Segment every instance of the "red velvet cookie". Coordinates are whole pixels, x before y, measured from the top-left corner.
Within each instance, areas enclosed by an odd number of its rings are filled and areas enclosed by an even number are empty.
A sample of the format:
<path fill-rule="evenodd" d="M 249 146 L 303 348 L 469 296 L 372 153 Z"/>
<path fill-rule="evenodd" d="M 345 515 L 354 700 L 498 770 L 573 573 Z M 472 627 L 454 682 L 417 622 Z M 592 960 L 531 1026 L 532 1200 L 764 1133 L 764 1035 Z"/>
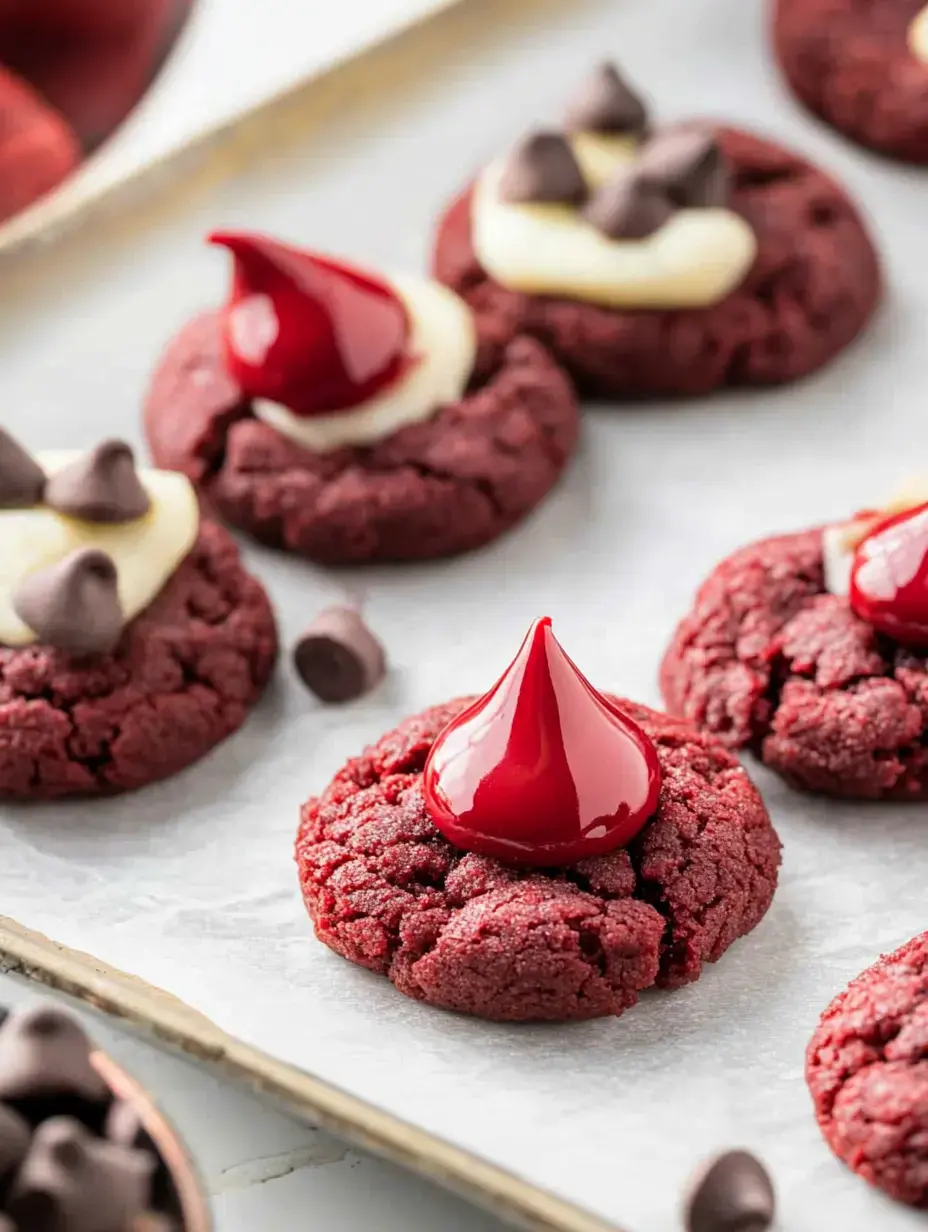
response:
<path fill-rule="evenodd" d="M 808 108 L 854 141 L 891 157 L 915 163 L 928 163 L 928 65 L 914 55 L 908 41 L 911 24 L 925 7 L 924 0 L 796 0 L 774 0 L 773 41 L 781 67 L 797 96 Z"/>
<path fill-rule="evenodd" d="M 457 199 L 440 221 L 432 262 L 436 276 L 464 297 L 477 314 L 482 332 L 500 346 L 517 333 L 534 335 L 549 348 L 587 396 L 619 399 L 706 394 L 720 387 L 776 384 L 802 377 L 823 366 L 853 340 L 867 322 L 881 298 L 881 279 L 877 256 L 859 212 L 836 183 L 796 154 L 761 138 L 727 127 L 714 130 L 732 172 L 730 208 L 750 223 L 758 242 L 755 262 L 744 282 L 719 302 L 706 308 L 622 311 L 576 300 L 516 292 L 493 281 L 479 265 L 472 238 L 470 189 Z"/>
<path fill-rule="evenodd" d="M 862 973 L 825 1010 L 807 1049 L 806 1076 L 821 1131 L 834 1154 L 859 1176 L 898 1201 L 920 1207 L 928 1206 L 928 957 L 928 934 L 924 932 Z"/>
<path fill-rule="evenodd" d="M 14 215 L 54 188 L 76 169 L 82 159 L 82 152 L 76 135 L 62 116 L 49 107 L 33 89 L 10 71 L 0 66 L 0 222 Z"/>
<path fill-rule="evenodd" d="M 144 423 L 152 455 L 159 465 L 184 472 L 221 517 L 263 542 L 327 564 L 423 559 L 462 552 L 490 542 L 526 515 L 554 486 L 575 447 L 579 416 L 570 383 L 543 348 L 533 339 L 516 339 L 486 364 L 477 348 L 470 385 L 459 399 L 425 409 L 430 413 L 365 442 L 312 450 L 277 428 L 281 414 L 296 429 L 319 422 L 317 408 L 300 405 L 327 382 L 328 396 L 344 408 L 322 418 L 350 425 L 357 408 L 344 402 L 354 396 L 337 364 L 323 311 L 300 288 L 299 297 L 290 285 L 281 290 L 279 310 L 297 341 L 272 374 L 289 373 L 277 399 L 291 398 L 303 418 L 279 408 L 275 425 L 260 417 L 240 381 L 262 376 L 246 364 L 241 378 L 230 360 L 222 313 L 207 313 L 188 324 L 168 347 L 157 368 L 145 406 Z M 335 264 L 272 244 L 275 261 L 313 262 L 308 276 L 343 278 Z M 371 312 L 390 345 L 390 289 L 378 282 L 363 309 Z M 349 271 L 354 283 L 336 282 L 358 313 L 356 292 L 368 277 Z M 402 357 L 381 381 L 402 383 L 408 374 Z M 253 296 L 245 303 L 266 302 L 266 295 Z M 367 387 L 356 398 L 369 400 L 373 395 Z"/>
<path fill-rule="evenodd" d="M 113 652 L 80 660 L 44 644 L 0 648 L 0 798 L 34 801 L 76 795 L 104 795 L 138 788 L 176 773 L 195 762 L 241 726 L 269 679 L 277 649 L 275 619 L 262 586 L 242 568 L 237 547 L 225 529 L 203 522 L 195 546 L 148 608 L 128 625 Z"/>
<path fill-rule="evenodd" d="M 776 886 L 780 846 L 760 797 L 737 762 L 717 741 L 676 720 L 633 703 L 607 698 L 637 724 L 655 746 L 663 783 L 656 811 L 628 847 L 559 867 L 515 867 L 453 845 L 437 830 L 426 805 L 423 769 L 441 731 L 474 700 L 463 698 L 410 718 L 341 770 L 323 794 L 304 805 L 296 850 L 301 888 L 319 940 L 349 960 L 387 978 L 404 994 L 433 1005 L 490 1019 L 510 1021 L 586 1019 L 623 1013 L 646 987 L 676 988 L 698 979 L 703 963 L 717 961 L 735 940 L 755 927 L 768 909 Z"/>
<path fill-rule="evenodd" d="M 728 747 L 752 749 L 768 766 L 799 788 L 841 797 L 916 800 L 928 796 L 928 756 L 923 739 L 928 721 L 928 674 L 924 652 L 907 648 L 879 631 L 855 612 L 847 596 L 826 592 L 821 529 L 764 540 L 740 550 L 722 562 L 699 590 L 692 612 L 680 623 L 661 667 L 661 685 L 669 709 L 719 737 Z"/>

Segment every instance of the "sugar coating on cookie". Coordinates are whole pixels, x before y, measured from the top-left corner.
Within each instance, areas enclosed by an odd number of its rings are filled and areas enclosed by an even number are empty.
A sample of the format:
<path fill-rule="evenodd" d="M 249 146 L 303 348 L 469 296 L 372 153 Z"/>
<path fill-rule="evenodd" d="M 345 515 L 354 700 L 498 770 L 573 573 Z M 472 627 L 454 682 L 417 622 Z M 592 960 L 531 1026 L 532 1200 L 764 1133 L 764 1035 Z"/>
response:
<path fill-rule="evenodd" d="M 802 103 L 832 126 L 860 144 L 894 158 L 920 164 L 928 162 L 928 17 L 924 0 L 881 0 L 873 5 L 848 0 L 776 0 L 772 29 L 775 52 L 786 78 Z"/>
<path fill-rule="evenodd" d="M 721 127 L 712 130 L 731 172 L 730 209 L 749 224 L 758 245 L 754 262 L 741 283 L 722 299 L 708 307 L 616 310 L 580 299 L 513 291 L 491 278 L 480 264 L 474 244 L 471 189 L 456 199 L 440 221 L 433 253 L 434 275 L 461 294 L 473 308 L 486 343 L 502 347 L 516 332 L 537 336 L 570 372 L 581 391 L 589 396 L 624 399 L 657 396 L 703 395 L 723 386 L 768 385 L 797 379 L 822 367 L 852 341 L 868 321 L 881 296 L 881 279 L 876 252 L 858 211 L 835 182 L 789 150 L 743 131 Z"/>
<path fill-rule="evenodd" d="M 672 718 L 633 703 L 611 699 L 654 741 L 664 782 L 657 812 L 630 846 L 559 870 L 516 869 L 488 856 L 462 851 L 442 837 L 427 811 L 423 791 L 423 768 L 437 736 L 473 699 L 460 699 L 410 718 L 341 770 L 323 794 L 304 805 L 296 848 L 300 885 L 319 939 L 347 959 L 387 978 L 404 994 L 436 1006 L 491 1019 L 510 1021 L 584 1019 L 619 1014 L 635 1003 L 641 990 L 655 984 L 673 989 L 698 978 L 703 963 L 716 961 L 737 938 L 755 927 L 768 908 L 776 885 L 780 845 L 759 795 L 736 760 L 715 740 Z"/>
<path fill-rule="evenodd" d="M 669 709 L 713 733 L 731 748 L 748 748 L 795 786 L 840 797 L 915 800 L 928 796 L 928 758 L 922 737 L 928 723 L 928 676 L 924 654 L 887 639 L 854 612 L 846 595 L 827 592 L 821 528 L 777 537 L 745 547 L 720 563 L 699 590 L 692 610 L 679 624 L 661 667 L 661 686 Z"/>
<path fill-rule="evenodd" d="M 880 960 L 857 977 L 825 1010 L 806 1052 L 806 1077 L 819 1126 L 829 1147 L 851 1170 L 898 1201 L 921 1207 L 928 1205 L 928 997 L 928 933 L 923 933 Z"/>

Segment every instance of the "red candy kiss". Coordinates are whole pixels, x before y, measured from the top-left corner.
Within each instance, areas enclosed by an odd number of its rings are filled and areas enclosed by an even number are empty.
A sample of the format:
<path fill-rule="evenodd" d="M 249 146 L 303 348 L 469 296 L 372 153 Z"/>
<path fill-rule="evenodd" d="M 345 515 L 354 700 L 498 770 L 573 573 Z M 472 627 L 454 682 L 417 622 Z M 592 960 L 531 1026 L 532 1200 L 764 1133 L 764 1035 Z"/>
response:
<path fill-rule="evenodd" d="M 302 418 L 347 409 L 361 404 L 397 380 L 409 366 L 409 318 L 403 302 L 386 282 L 331 260 L 256 235 L 216 232 L 209 236 L 209 242 L 226 247 L 234 256 L 233 287 L 222 321 L 226 366 L 248 397 L 272 400 Z"/>
<path fill-rule="evenodd" d="M 587 681 L 554 638 L 549 617 L 534 623 L 518 654 L 497 684 L 440 732 L 423 770 L 425 802 L 437 829 L 456 846 L 520 865 L 549 866 L 567 865 L 626 846 L 656 810 L 660 786 L 660 768 L 655 748 L 641 729 Z"/>
<path fill-rule="evenodd" d="M 850 587 L 850 604 L 855 613 L 876 629 L 904 644 L 918 648 L 928 648 L 928 503 L 883 520 L 857 547 L 852 568 Z"/>

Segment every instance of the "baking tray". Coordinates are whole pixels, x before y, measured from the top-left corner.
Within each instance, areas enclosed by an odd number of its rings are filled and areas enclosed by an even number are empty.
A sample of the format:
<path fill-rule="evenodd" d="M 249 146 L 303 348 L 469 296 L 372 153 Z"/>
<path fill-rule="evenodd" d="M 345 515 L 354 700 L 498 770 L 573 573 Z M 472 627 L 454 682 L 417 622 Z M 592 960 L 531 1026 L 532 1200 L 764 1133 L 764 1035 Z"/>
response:
<path fill-rule="evenodd" d="M 866 1188 L 835 1162 L 819 1138 L 802 1078 L 802 1052 L 821 1009 L 850 976 L 924 927 L 928 845 L 925 807 L 864 806 L 803 798 L 754 768 L 786 847 L 781 885 L 768 918 L 693 987 L 651 996 L 619 1020 L 571 1026 L 502 1027 L 444 1014 L 409 1001 L 315 943 L 300 904 L 290 852 L 298 804 L 368 740 L 425 704 L 488 685 L 512 655 L 532 617 L 549 612 L 562 642 L 597 684 L 655 704 L 658 657 L 700 579 L 723 553 L 752 538 L 837 517 L 880 497 L 918 464 L 928 310 L 925 174 L 868 159 L 802 116 L 780 87 L 765 50 L 763 8 L 750 0 L 495 0 L 473 0 L 308 95 L 274 109 L 210 166 L 123 218 L 92 222 L 53 250 L 34 252 L 0 272 L 0 418 L 35 446 L 77 446 L 116 430 L 137 439 L 138 407 L 157 349 L 182 319 L 223 294 L 226 266 L 200 239 L 209 226 L 259 227 L 387 268 L 424 265 L 434 213 L 474 168 L 531 124 L 556 117 L 563 97 L 596 56 L 615 53 L 658 102 L 663 118 L 712 112 L 791 142 L 843 178 L 871 215 L 891 286 L 887 307 L 865 338 L 826 372 L 793 388 L 631 409 L 586 408 L 582 448 L 562 484 L 531 520 L 485 551 L 428 566 L 330 573 L 248 546 L 246 557 L 273 593 L 286 646 L 320 605 L 362 588 L 371 622 L 387 643 L 394 669 L 378 693 L 345 710 L 314 705 L 283 661 L 274 686 L 243 732 L 188 774 L 120 801 L 1 811 L 0 910 L 67 949 L 6 929 L 7 960 L 96 1000 L 282 1096 L 307 1115 L 448 1183 L 531 1228 L 677 1232 L 683 1184 L 700 1158 L 722 1146 L 745 1145 L 766 1158 L 780 1187 L 783 1229 L 914 1230 L 923 1219 Z M 113 968 L 171 993 L 182 1005 L 112 976 Z"/>
<path fill-rule="evenodd" d="M 120 129 L 59 188 L 0 226 L 0 254 L 52 239 L 104 208 L 121 210 L 147 194 L 152 185 L 176 182 L 234 136 L 242 120 L 309 82 L 333 72 L 353 58 L 461 0 L 344 0 L 328 7 L 322 20 L 317 9 L 301 0 L 263 0 L 259 6 L 235 0 L 196 0 L 172 50 L 149 90 Z"/>

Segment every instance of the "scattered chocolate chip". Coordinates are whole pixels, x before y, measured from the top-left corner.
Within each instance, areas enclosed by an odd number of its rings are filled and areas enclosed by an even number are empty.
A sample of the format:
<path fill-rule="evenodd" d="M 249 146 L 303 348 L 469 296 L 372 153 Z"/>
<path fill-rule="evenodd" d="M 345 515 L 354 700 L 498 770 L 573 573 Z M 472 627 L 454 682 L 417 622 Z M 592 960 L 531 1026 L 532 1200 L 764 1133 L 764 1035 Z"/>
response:
<path fill-rule="evenodd" d="M 136 1110 L 132 1104 L 123 1100 L 116 1100 L 109 1109 L 104 1129 L 104 1136 L 110 1141 L 120 1145 L 129 1147 L 137 1145 L 143 1130 L 142 1123 Z"/>
<path fill-rule="evenodd" d="M 599 188 L 584 210 L 584 217 L 596 228 L 611 239 L 644 239 L 660 229 L 675 212 L 675 207 L 661 188 L 643 181 L 634 166 L 623 167 L 605 184 Z"/>
<path fill-rule="evenodd" d="M 598 65 L 583 83 L 567 107 L 565 115 L 566 128 L 572 131 L 582 130 L 617 135 L 625 134 L 639 136 L 647 130 L 647 111 L 643 102 L 628 86 L 613 63 L 603 62 Z"/>
<path fill-rule="evenodd" d="M 0 1100 L 15 1100 L 48 1095 L 75 1095 L 88 1100 L 99 1101 L 109 1099 L 108 1087 L 91 1063 L 89 1042 L 79 1022 L 52 1007 L 40 1007 L 11 1013 L 0 1028 Z"/>
<path fill-rule="evenodd" d="M 558 133 L 536 132 L 521 140 L 509 154 L 500 181 L 499 189 L 501 200 L 511 203 L 554 203 L 578 205 L 586 199 L 587 186 L 573 152 L 566 138 Z"/>
<path fill-rule="evenodd" d="M 37 636 L 40 642 L 77 656 L 108 653 L 116 647 L 124 626 L 124 618 L 118 595 L 116 566 L 110 557 L 99 549 L 85 548 L 72 553 L 60 562 L 25 577 L 15 589 L 12 600 L 15 613 Z"/>
<path fill-rule="evenodd" d="M 133 1150 L 95 1138 L 78 1121 L 58 1116 L 44 1122 L 36 1131 L 29 1151 L 12 1184 L 6 1207 L 18 1226 L 36 1232 L 122 1232 L 148 1207 L 155 1158 L 146 1152 Z"/>
<path fill-rule="evenodd" d="M 729 202 L 731 180 L 729 167 L 712 130 L 698 127 L 680 127 L 666 130 L 652 138 L 641 151 L 637 165 L 642 178 L 657 187 L 662 187 L 672 201 L 680 207 L 725 207 Z"/>
<path fill-rule="evenodd" d="M 296 670 L 309 689 L 326 702 L 345 702 L 361 696 L 376 686 L 385 673 L 385 657 L 383 647 L 365 624 L 356 609 L 335 606 L 320 613 L 299 640 L 293 653 Z"/>
<path fill-rule="evenodd" d="M 38 464 L 7 432 L 0 429 L 0 508 L 26 508 L 40 503 L 47 476 Z"/>
<path fill-rule="evenodd" d="M 4 1177 L 22 1161 L 28 1150 L 32 1131 L 28 1123 L 12 1109 L 0 1104 L 0 1178 Z"/>
<path fill-rule="evenodd" d="M 736 1150 L 721 1155 L 711 1162 L 697 1177 L 686 1207 L 685 1218 L 687 1232 L 765 1232 L 772 1224 L 775 1213 L 775 1196 L 771 1179 L 761 1162 L 746 1151 Z"/>
<path fill-rule="evenodd" d="M 92 522 L 107 523 L 120 523 L 133 520 L 144 515 L 150 507 L 150 500 L 137 475 L 131 446 L 119 440 L 108 440 L 47 479 L 44 498 L 46 504 L 60 513 Z"/>

